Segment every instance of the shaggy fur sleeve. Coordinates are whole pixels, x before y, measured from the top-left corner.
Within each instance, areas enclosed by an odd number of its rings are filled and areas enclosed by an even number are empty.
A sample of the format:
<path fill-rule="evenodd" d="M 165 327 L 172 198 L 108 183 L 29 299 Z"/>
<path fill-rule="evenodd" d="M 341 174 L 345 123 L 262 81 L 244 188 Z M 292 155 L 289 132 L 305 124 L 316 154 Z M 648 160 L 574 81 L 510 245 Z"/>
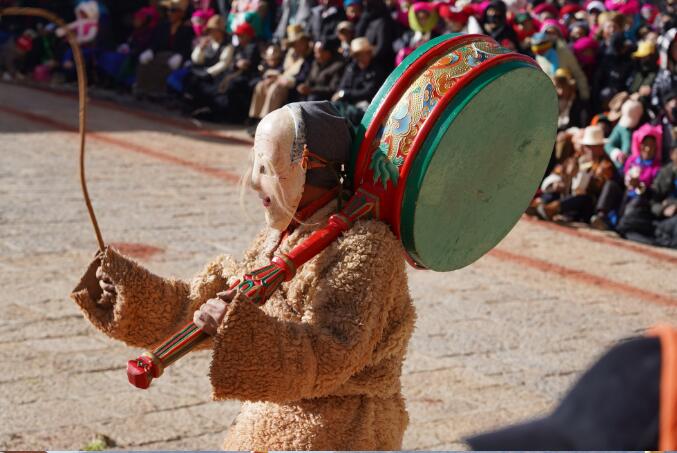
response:
<path fill-rule="evenodd" d="M 231 260 L 223 258 L 211 264 L 189 284 L 175 279 L 166 279 L 155 275 L 134 261 L 123 256 L 108 247 L 101 257 L 94 260 L 71 296 L 94 326 L 107 335 L 136 347 L 151 348 L 173 334 L 177 328 L 191 321 L 193 311 L 208 299 L 226 287 L 226 275 L 236 267 Z M 113 306 L 100 304 L 101 291 L 95 273 L 99 264 L 114 283 L 117 291 L 116 301 Z"/>
<path fill-rule="evenodd" d="M 379 222 L 360 222 L 332 247 L 336 247 L 335 253 L 327 253 L 325 259 L 332 260 L 324 269 L 323 275 L 303 276 L 312 280 L 312 313 L 307 313 L 302 322 L 288 321 L 267 314 L 258 307 L 237 298 L 229 305 L 226 316 L 214 339 L 214 347 L 210 373 L 215 399 L 263 400 L 277 402 L 286 402 L 330 394 L 368 364 L 377 343 L 381 339 L 390 308 L 398 299 L 390 283 L 397 278 L 405 278 L 403 257 L 400 244 L 385 225 Z M 301 269 L 308 274 L 313 272 L 308 269 Z"/>

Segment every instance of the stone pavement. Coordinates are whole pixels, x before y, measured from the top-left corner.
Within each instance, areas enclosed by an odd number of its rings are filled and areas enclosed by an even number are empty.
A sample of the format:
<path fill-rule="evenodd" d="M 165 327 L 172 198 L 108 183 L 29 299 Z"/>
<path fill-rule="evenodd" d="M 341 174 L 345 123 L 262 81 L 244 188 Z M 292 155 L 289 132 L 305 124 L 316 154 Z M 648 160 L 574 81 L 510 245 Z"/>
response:
<path fill-rule="evenodd" d="M 80 449 L 99 433 L 110 437 L 120 449 L 219 449 L 225 431 L 238 411 L 238 402 L 210 402 L 209 353 L 194 353 L 167 371 L 148 391 L 139 391 L 126 383 L 125 363 L 142 352 L 105 338 L 90 327 L 68 296 L 97 248 L 79 189 L 77 170 L 76 101 L 71 97 L 0 84 L 0 365 L 0 449 Z M 405 449 L 464 449 L 463 435 L 544 413 L 575 379 L 606 347 L 659 321 L 674 321 L 677 313 L 677 253 L 630 244 L 596 233 L 523 220 L 495 251 L 463 270 L 446 274 L 410 270 L 410 286 L 418 311 L 418 323 L 405 365 L 403 383 L 411 420 L 404 442 Z M 189 278 L 214 256 L 224 253 L 239 255 L 262 223 L 254 206 L 249 217 L 241 209 L 237 179 L 247 165 L 248 150 L 241 131 L 225 131 L 241 140 L 226 140 L 224 132 L 198 133 L 188 120 L 157 117 L 109 103 L 91 102 L 88 168 L 90 191 L 105 240 L 119 244 L 157 274 Z M 247 194 L 244 201 L 258 204 Z"/>

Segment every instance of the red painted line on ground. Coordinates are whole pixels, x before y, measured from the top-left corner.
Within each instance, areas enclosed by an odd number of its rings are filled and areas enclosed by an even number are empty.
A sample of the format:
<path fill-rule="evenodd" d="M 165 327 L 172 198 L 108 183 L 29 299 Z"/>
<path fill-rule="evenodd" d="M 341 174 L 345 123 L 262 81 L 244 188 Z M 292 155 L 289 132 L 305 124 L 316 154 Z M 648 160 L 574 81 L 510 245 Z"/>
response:
<path fill-rule="evenodd" d="M 540 220 L 525 215 L 521 218 L 526 222 L 576 237 L 599 243 L 605 244 L 628 250 L 662 261 L 672 264 L 677 264 L 677 256 L 675 256 L 660 252 L 647 245 L 647 246 L 630 242 L 626 240 L 607 237 L 600 234 L 595 234 L 591 232 Z"/>
<path fill-rule="evenodd" d="M 596 287 L 603 290 L 617 293 L 625 296 L 643 300 L 648 302 L 670 306 L 677 306 L 677 297 L 656 293 L 642 289 L 620 282 L 615 281 L 586 272 L 558 265 L 539 259 L 526 256 L 500 249 L 494 249 L 488 254 L 499 260 L 514 263 L 544 272 L 558 275 L 562 277 L 580 282 L 584 284 Z"/>
<path fill-rule="evenodd" d="M 152 148 L 140 145 L 116 138 L 103 133 L 96 133 L 88 132 L 87 137 L 94 140 L 115 146 L 122 149 L 151 157 L 164 162 L 174 164 L 194 171 L 212 177 L 226 181 L 230 183 L 239 183 L 240 176 L 230 172 L 180 158 Z M 60 122 L 46 116 L 20 110 L 5 106 L 0 106 L 0 111 L 12 115 L 59 130 L 77 134 L 78 129 L 65 123 Z"/>
<path fill-rule="evenodd" d="M 168 126 L 175 127 L 195 135 L 207 137 L 245 146 L 249 146 L 253 145 L 253 140 L 248 139 L 224 132 L 201 128 L 190 122 L 185 121 L 152 113 L 134 109 L 117 104 L 111 101 L 97 99 L 89 97 L 88 102 L 93 105 L 111 110 L 113 110 Z M 58 90 L 47 87 L 21 84 L 17 85 L 4 83 L 10 85 L 45 93 L 63 98 L 76 99 L 78 95 L 74 93 Z"/>

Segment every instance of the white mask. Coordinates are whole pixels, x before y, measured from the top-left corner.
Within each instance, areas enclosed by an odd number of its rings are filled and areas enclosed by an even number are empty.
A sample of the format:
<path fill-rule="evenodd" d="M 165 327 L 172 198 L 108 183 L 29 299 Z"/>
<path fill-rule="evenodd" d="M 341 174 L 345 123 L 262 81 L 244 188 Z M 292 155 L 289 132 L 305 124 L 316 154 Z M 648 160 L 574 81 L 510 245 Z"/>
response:
<path fill-rule="evenodd" d="M 288 227 L 299 205 L 303 194 L 305 181 L 305 171 L 300 162 L 292 163 L 291 149 L 295 136 L 295 126 L 289 109 L 281 108 L 270 113 L 263 118 L 257 128 L 254 141 L 253 156 L 253 165 L 251 177 L 251 186 L 259 195 L 264 205 L 266 222 L 271 228 L 282 231 Z"/>

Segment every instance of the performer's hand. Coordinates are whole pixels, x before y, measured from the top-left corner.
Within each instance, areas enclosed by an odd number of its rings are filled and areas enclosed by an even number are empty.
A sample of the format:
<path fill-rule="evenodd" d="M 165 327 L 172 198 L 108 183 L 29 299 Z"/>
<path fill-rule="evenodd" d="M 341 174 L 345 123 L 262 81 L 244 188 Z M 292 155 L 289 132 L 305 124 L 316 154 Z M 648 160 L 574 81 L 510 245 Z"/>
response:
<path fill-rule="evenodd" d="M 210 299 L 199 308 L 194 314 L 193 321 L 196 326 L 211 336 L 215 335 L 225 316 L 228 302 L 229 304 L 236 295 L 236 290 L 229 290 L 217 294 L 217 298 L 213 299 Z"/>
<path fill-rule="evenodd" d="M 99 285 L 102 290 L 102 294 L 99 303 L 105 305 L 112 305 L 116 302 L 117 291 L 111 279 L 108 275 L 104 273 L 101 266 L 99 266 L 96 272 L 96 276 L 99 281 Z"/>

